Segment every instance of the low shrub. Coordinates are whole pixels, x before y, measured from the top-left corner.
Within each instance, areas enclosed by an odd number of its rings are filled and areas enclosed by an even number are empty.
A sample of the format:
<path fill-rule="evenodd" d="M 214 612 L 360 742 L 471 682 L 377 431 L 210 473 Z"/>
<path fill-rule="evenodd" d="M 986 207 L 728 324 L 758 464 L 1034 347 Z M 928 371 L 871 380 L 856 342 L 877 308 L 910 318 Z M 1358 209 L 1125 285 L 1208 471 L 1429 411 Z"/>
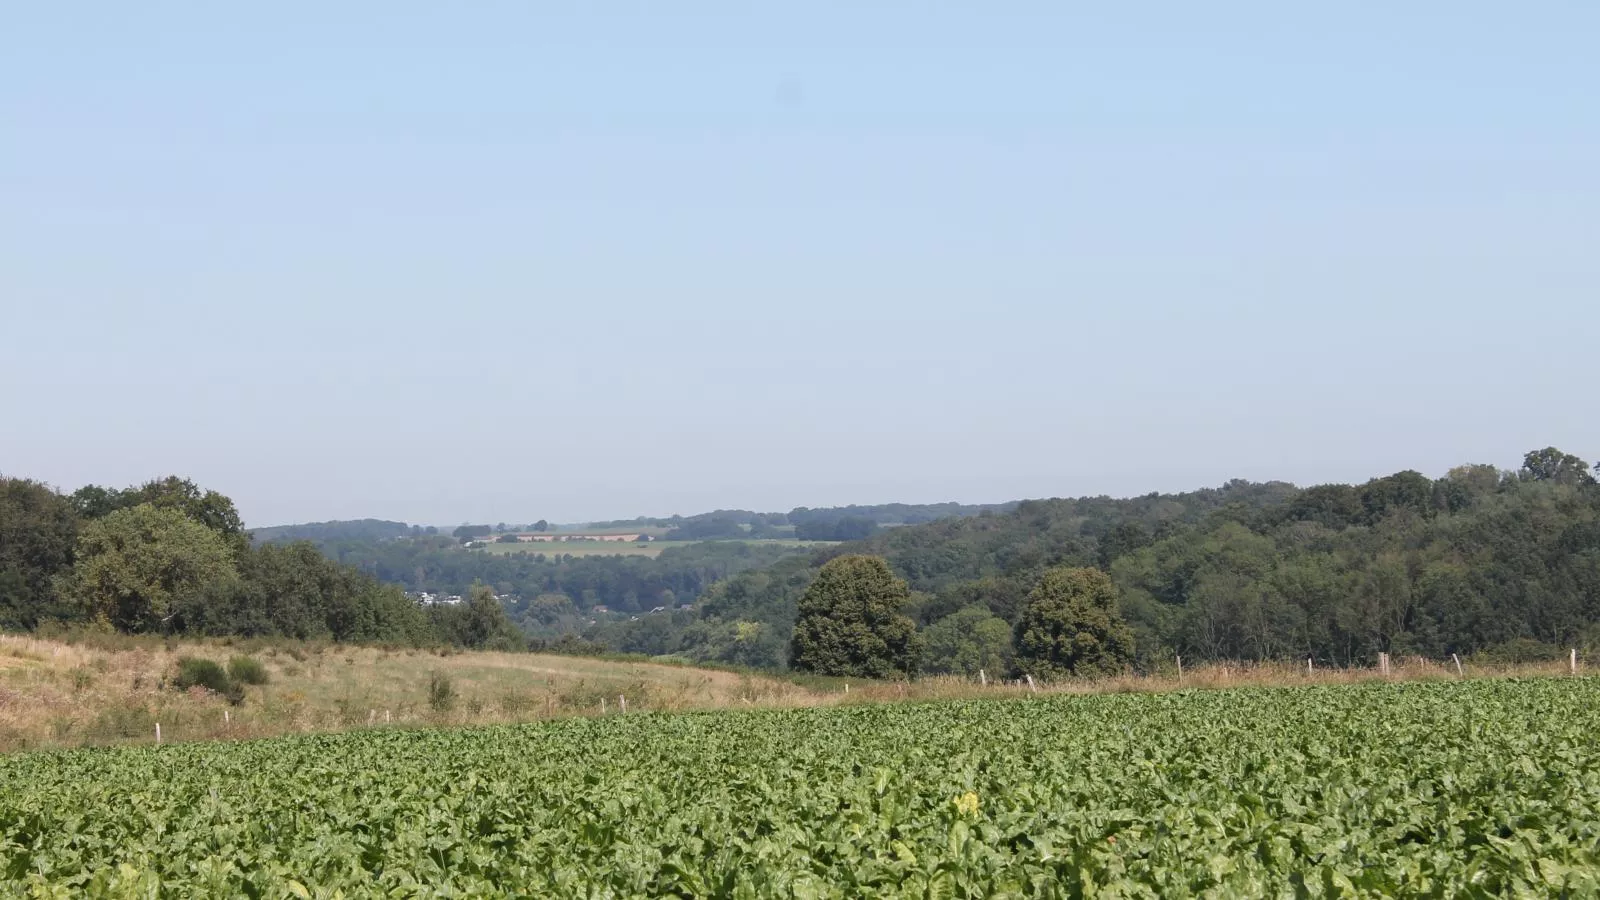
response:
<path fill-rule="evenodd" d="M 230 659 L 227 669 L 228 676 L 237 683 L 249 685 L 263 685 L 269 682 L 269 674 L 264 664 L 255 658 L 247 656 L 235 656 Z"/>
<path fill-rule="evenodd" d="M 229 683 L 228 675 L 221 666 L 212 660 L 190 657 L 182 657 L 177 660 L 178 669 L 172 685 L 183 690 L 196 686 L 204 687 L 218 693 L 223 693 Z"/>
<path fill-rule="evenodd" d="M 1548 644 L 1528 638 L 1517 638 L 1486 648 L 1472 655 L 1470 659 L 1473 663 L 1481 665 L 1510 665 L 1557 661 L 1567 657 L 1567 649 L 1556 645 Z"/>
<path fill-rule="evenodd" d="M 181 690 L 186 690 L 192 687 L 202 687 L 223 696 L 232 704 L 237 705 L 244 701 L 243 687 L 232 680 L 222 666 L 211 660 L 189 657 L 181 657 L 178 661 L 178 672 L 173 681 L 173 686 Z"/>
<path fill-rule="evenodd" d="M 431 709 L 440 712 L 448 711 L 455 705 L 456 693 L 452 681 L 449 676 L 435 670 L 430 676 L 429 691 L 429 705 Z"/>

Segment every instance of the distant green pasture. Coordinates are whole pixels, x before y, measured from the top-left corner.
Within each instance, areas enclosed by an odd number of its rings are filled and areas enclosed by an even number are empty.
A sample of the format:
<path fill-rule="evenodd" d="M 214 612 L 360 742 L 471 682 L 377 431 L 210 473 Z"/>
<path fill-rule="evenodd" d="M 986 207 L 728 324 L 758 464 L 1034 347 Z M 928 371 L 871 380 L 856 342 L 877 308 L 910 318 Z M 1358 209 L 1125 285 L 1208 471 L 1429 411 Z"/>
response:
<path fill-rule="evenodd" d="M 689 541 L 665 541 L 657 540 L 645 543 L 629 542 L 575 540 L 551 542 L 491 543 L 481 549 L 491 553 L 506 555 L 520 553 L 551 556 L 563 555 L 582 556 L 634 556 L 654 558 L 670 547 L 682 547 L 703 542 Z M 832 542 L 804 541 L 793 539 L 746 539 L 743 543 L 800 547 L 827 546 Z"/>

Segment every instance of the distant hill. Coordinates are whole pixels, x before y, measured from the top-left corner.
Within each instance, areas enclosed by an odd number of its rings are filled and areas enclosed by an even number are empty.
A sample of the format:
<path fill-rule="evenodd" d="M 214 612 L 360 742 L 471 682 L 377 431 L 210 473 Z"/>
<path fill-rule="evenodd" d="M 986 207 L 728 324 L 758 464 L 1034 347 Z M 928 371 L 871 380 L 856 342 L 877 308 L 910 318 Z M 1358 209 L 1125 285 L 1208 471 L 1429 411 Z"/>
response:
<path fill-rule="evenodd" d="M 1310 659 L 1318 666 L 1370 665 L 1382 653 L 1450 660 L 1452 654 L 1510 662 L 1600 653 L 1600 485 L 1585 459 L 1550 448 L 1528 453 L 1519 471 L 1469 463 L 1435 480 L 1410 469 L 1357 484 L 1295 485 L 1233 481 L 1219 488 L 1176 494 L 1025 501 L 1010 510 L 882 529 L 860 540 L 785 558 L 732 575 L 705 590 L 690 609 L 633 621 L 598 622 L 585 636 L 616 650 L 777 669 L 785 666 L 798 601 L 823 563 L 842 552 L 881 555 L 914 592 L 906 611 L 926 634 L 925 671 L 973 674 L 978 625 L 1001 635 L 1015 627 L 1030 592 L 1051 566 L 1094 566 L 1109 573 L 1120 593 L 1120 610 L 1135 634 L 1136 664 L 1150 671 L 1173 661 Z"/>
<path fill-rule="evenodd" d="M 788 523 L 795 526 L 823 522 L 834 522 L 849 518 L 867 519 L 878 525 L 900 525 L 919 524 L 943 519 L 976 516 L 986 512 L 997 513 L 1011 511 L 1020 501 L 989 504 L 963 504 L 952 502 L 925 504 L 894 503 L 873 505 L 854 505 L 812 509 L 798 506 L 787 514 Z"/>
<path fill-rule="evenodd" d="M 815 547 L 802 542 L 858 540 L 952 517 L 964 519 L 1014 508 L 1016 503 L 983 506 L 943 503 L 840 507 L 829 509 L 798 508 L 790 513 L 758 513 L 742 510 L 721 510 L 690 516 L 547 525 L 552 532 L 626 530 L 649 532 L 669 545 L 657 556 L 571 554 L 564 545 L 518 545 L 523 552 L 506 554 L 475 551 L 462 545 L 462 531 L 480 533 L 482 538 L 508 530 L 525 530 L 508 524 L 464 526 L 448 534 L 403 523 L 372 519 L 301 524 L 254 529 L 257 544 L 310 540 L 327 557 L 412 592 L 463 594 L 478 581 L 513 599 L 508 608 L 513 620 L 540 638 L 578 632 L 595 609 L 626 616 L 694 602 L 708 586 L 750 569 L 765 568 L 788 556 L 810 557 Z M 558 610 L 534 601 L 563 595 L 568 605 Z"/>
<path fill-rule="evenodd" d="M 1155 534 L 1194 525 L 1225 508 L 1253 510 L 1279 505 L 1297 493 L 1295 486 L 1278 482 L 1259 484 L 1235 480 L 1220 488 L 1119 499 L 1096 497 L 1021 501 L 985 508 L 947 504 L 916 506 L 896 505 L 794 511 L 798 531 L 818 523 L 807 515 L 825 511 L 846 523 L 864 521 L 865 515 L 931 516 L 919 522 L 900 522 L 845 544 L 779 559 L 765 567 L 738 572 L 706 590 L 692 609 L 637 622 L 603 622 L 585 636 L 616 650 L 770 669 L 783 669 L 798 602 L 820 565 L 841 552 L 865 552 L 884 556 L 918 594 L 912 615 L 924 627 L 968 605 L 986 605 L 1010 624 L 1019 612 L 1022 599 L 1043 567 L 1065 563 L 1095 566 L 1124 551 L 1118 542 L 1140 546 L 1152 542 Z M 934 510 L 960 510 L 943 518 L 930 515 Z"/>
<path fill-rule="evenodd" d="M 622 529 L 669 529 L 653 535 L 671 540 L 707 540 L 799 537 L 810 540 L 852 540 L 866 537 L 882 527 L 917 524 L 946 519 L 1007 512 L 1017 506 L 1017 501 L 992 504 L 961 504 L 957 503 L 856 505 L 822 508 L 798 507 L 787 513 L 740 510 L 719 510 L 687 516 L 653 517 L 550 525 L 552 531 L 614 531 Z M 439 533 L 438 528 L 370 518 L 250 528 L 256 543 L 288 542 L 306 539 L 319 544 L 353 541 L 379 541 L 408 536 L 417 537 Z M 509 530 L 543 530 L 545 523 L 534 525 L 482 525 L 485 534 Z"/>
<path fill-rule="evenodd" d="M 1001 513 L 1016 508 L 1017 501 L 992 504 L 962 504 L 951 502 L 924 504 L 897 503 L 820 508 L 798 507 L 786 513 L 774 512 L 763 513 L 746 510 L 720 510 L 689 516 L 653 517 L 586 523 L 582 527 L 598 529 L 637 527 L 669 528 L 667 540 L 709 540 L 748 537 L 794 537 L 806 540 L 855 540 L 867 537 L 884 527 L 918 524 L 944 519 L 976 516 L 986 512 Z"/>
<path fill-rule="evenodd" d="M 370 519 L 363 519 L 295 524 L 249 529 L 257 544 L 272 543 L 283 543 L 304 540 L 320 543 L 335 541 L 381 541 L 423 532 L 403 522 Z"/>

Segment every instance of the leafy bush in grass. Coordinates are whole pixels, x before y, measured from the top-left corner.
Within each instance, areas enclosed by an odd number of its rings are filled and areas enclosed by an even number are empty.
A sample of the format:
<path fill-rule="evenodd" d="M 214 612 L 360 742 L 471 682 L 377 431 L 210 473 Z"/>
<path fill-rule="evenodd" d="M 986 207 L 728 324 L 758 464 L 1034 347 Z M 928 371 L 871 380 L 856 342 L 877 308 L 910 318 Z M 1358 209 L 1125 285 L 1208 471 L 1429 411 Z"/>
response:
<path fill-rule="evenodd" d="M 188 657 L 183 657 L 178 660 L 178 672 L 173 682 L 175 687 L 186 690 L 192 687 L 202 687 L 225 697 L 230 703 L 237 705 L 243 702 L 244 696 L 243 687 L 232 680 L 222 666 L 211 660 Z"/>
<path fill-rule="evenodd" d="M 269 681 L 269 674 L 264 664 L 255 658 L 246 656 L 235 656 L 228 662 L 227 673 L 232 680 L 238 683 L 248 685 L 263 685 Z"/>
<path fill-rule="evenodd" d="M 452 681 L 448 675 L 435 671 L 430 675 L 429 694 L 429 705 L 433 710 L 441 712 L 447 711 L 454 707 L 456 693 Z"/>

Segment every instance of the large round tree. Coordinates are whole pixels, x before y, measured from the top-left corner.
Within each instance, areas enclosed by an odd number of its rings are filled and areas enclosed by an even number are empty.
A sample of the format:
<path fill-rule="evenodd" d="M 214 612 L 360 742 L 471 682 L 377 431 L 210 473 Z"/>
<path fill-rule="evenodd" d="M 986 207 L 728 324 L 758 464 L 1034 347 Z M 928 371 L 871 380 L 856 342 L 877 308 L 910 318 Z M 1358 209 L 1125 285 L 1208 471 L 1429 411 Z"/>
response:
<path fill-rule="evenodd" d="M 1126 670 L 1133 657 L 1133 635 L 1117 609 L 1116 589 L 1109 576 L 1098 569 L 1061 567 L 1048 570 L 1030 594 L 1016 629 L 1016 665 L 1023 673 L 1042 678 L 1117 674 Z"/>
<path fill-rule="evenodd" d="M 67 591 L 89 618 L 128 632 L 164 631 L 176 613 L 197 602 L 207 588 L 236 574 L 232 550 L 225 537 L 174 508 L 160 508 L 148 503 L 114 511 L 86 525 L 78 542 L 76 563 L 67 582 Z"/>
<path fill-rule="evenodd" d="M 886 560 L 876 556 L 852 555 L 839 557 L 825 564 L 800 601 L 791 646 L 790 666 L 796 670 L 828 675 L 874 678 L 915 675 L 922 645 L 912 619 L 900 613 L 911 596 L 906 582 L 894 576 Z"/>

